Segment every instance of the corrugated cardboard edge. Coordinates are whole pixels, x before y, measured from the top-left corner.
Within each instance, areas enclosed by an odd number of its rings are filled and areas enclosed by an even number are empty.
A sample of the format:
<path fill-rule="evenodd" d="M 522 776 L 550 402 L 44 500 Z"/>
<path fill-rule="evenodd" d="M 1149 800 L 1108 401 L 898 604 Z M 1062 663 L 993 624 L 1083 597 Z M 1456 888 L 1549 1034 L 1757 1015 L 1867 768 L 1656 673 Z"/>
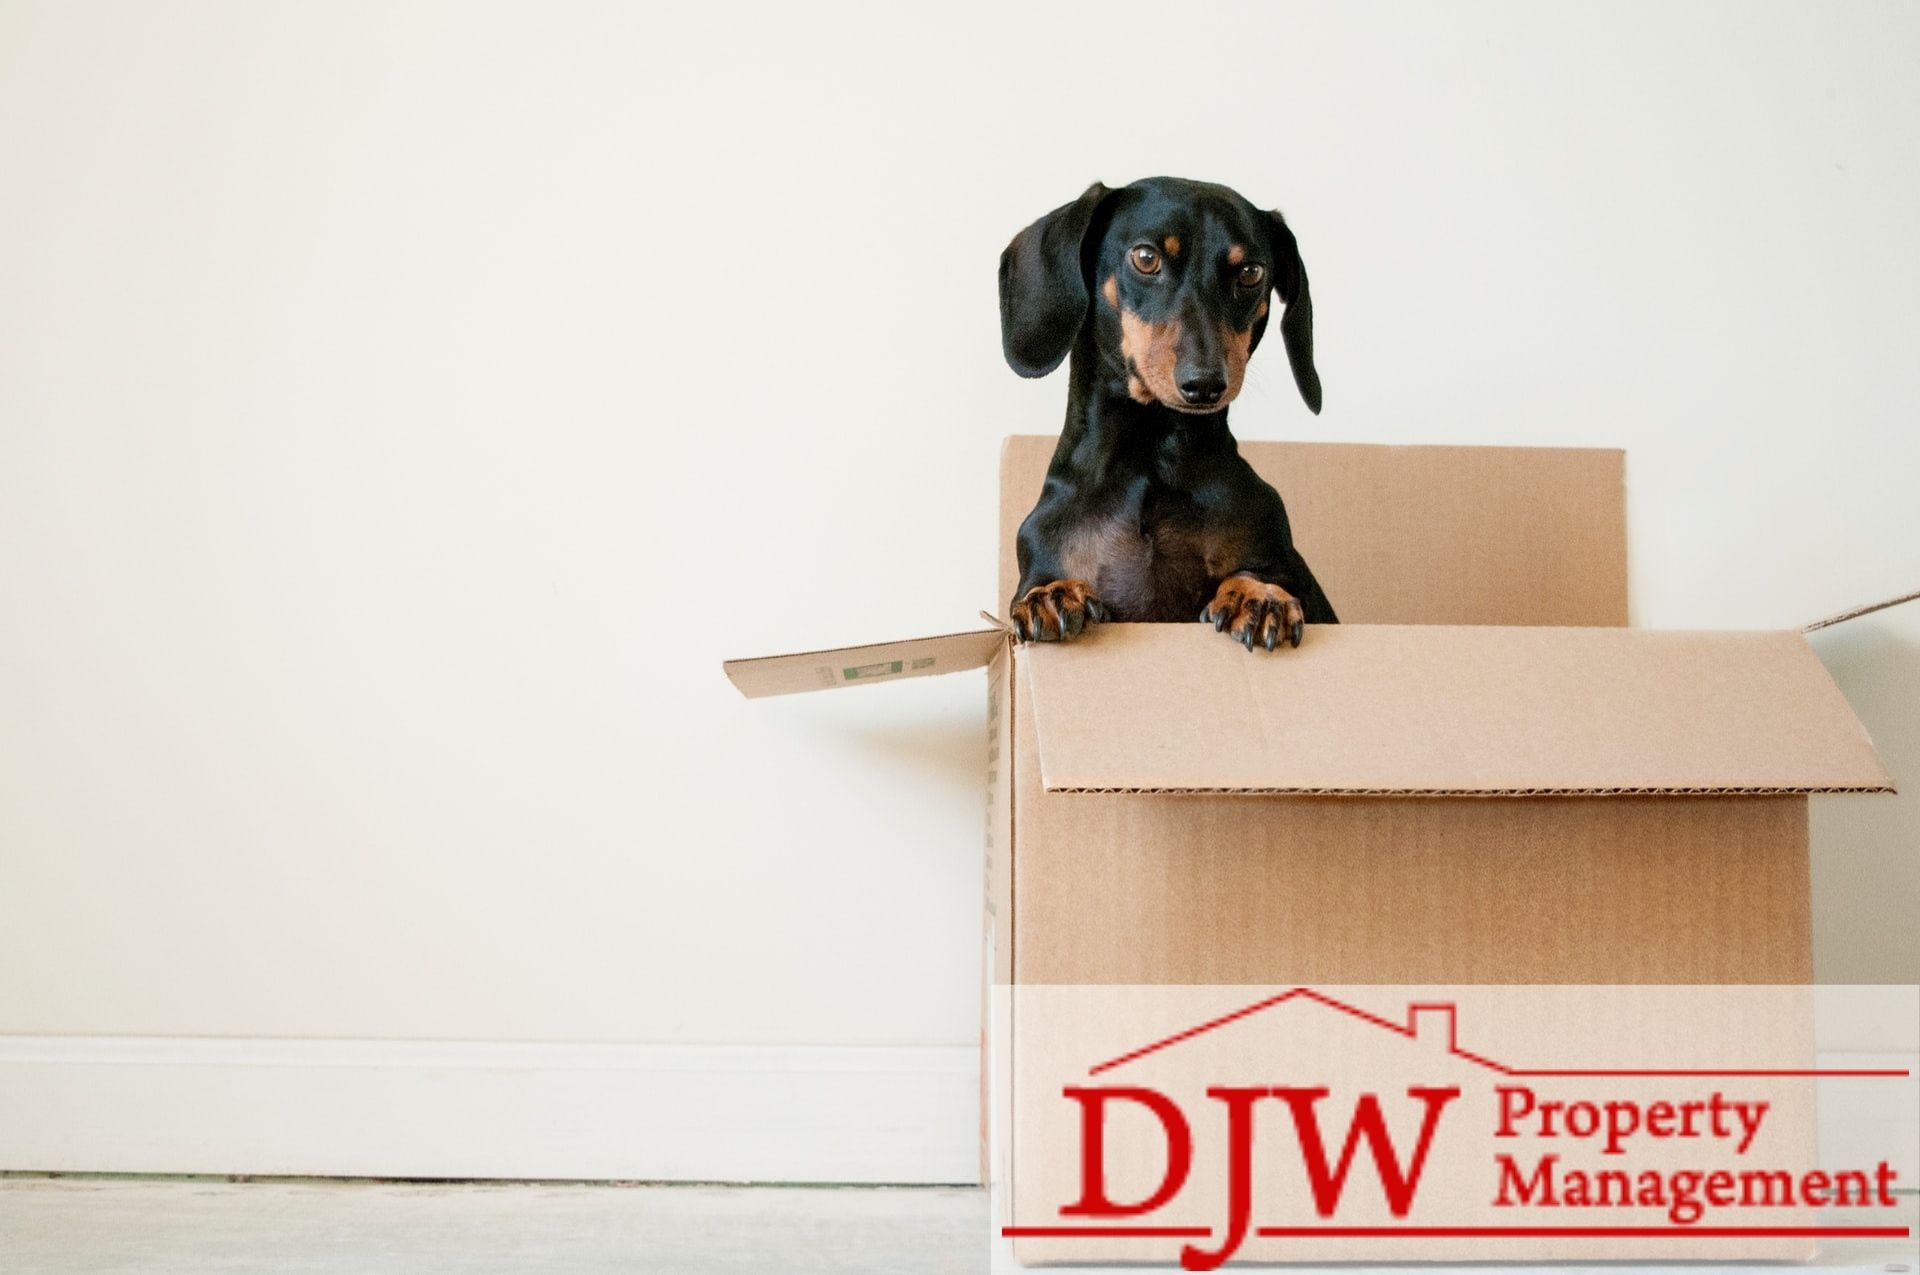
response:
<path fill-rule="evenodd" d="M 1806 625 L 1800 630 L 1804 634 L 1811 633 L 1867 615 L 1912 601 L 1920 600 L 1920 589 L 1905 594 L 1873 603 L 1855 607 Z"/>

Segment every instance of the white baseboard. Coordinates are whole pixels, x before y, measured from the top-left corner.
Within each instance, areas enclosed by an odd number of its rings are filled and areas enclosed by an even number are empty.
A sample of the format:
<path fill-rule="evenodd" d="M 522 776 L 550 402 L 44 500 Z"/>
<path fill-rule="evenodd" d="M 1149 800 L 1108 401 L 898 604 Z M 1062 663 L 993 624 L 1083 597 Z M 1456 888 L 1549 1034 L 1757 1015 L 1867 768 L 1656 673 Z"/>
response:
<path fill-rule="evenodd" d="M 969 1046 L 724 1046 L 0 1036 L 0 1170 L 393 1177 L 962 1184 L 978 1180 L 978 1053 Z M 1847 1165 L 1902 1149 L 1894 1164 L 1904 1182 L 1920 1180 L 1920 1101 L 1913 1086 L 1837 1079 L 1820 1083 L 1821 1159 Z M 1920 1067 L 1920 1054 L 1822 1053 L 1823 1068 Z"/>
<path fill-rule="evenodd" d="M 210 1174 L 931 1184 L 975 1182 L 978 1174 L 978 1054 L 971 1046 L 789 1047 L 0 1036 L 0 1170 Z"/>

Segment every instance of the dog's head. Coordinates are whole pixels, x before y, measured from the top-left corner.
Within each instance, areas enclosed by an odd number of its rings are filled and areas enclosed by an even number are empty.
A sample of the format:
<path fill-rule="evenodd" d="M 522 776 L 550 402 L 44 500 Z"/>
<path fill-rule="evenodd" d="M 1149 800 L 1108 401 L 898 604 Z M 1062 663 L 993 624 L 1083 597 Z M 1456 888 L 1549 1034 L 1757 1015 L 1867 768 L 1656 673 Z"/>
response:
<path fill-rule="evenodd" d="M 999 279 L 1003 348 L 1008 362 L 1022 377 L 1040 377 L 1057 368 L 1084 330 L 1089 330 L 1108 373 L 1133 399 L 1191 413 L 1217 412 L 1239 394 L 1249 356 L 1264 334 L 1274 292 L 1285 308 L 1280 328 L 1296 383 L 1309 409 L 1318 414 L 1323 396 L 1312 353 L 1312 310 L 1307 277 L 1294 236 L 1278 212 L 1264 212 L 1223 186 L 1165 177 L 1146 179 L 1115 190 L 1095 182 L 1079 199 L 1044 216 L 1015 236 L 1001 257 Z"/>

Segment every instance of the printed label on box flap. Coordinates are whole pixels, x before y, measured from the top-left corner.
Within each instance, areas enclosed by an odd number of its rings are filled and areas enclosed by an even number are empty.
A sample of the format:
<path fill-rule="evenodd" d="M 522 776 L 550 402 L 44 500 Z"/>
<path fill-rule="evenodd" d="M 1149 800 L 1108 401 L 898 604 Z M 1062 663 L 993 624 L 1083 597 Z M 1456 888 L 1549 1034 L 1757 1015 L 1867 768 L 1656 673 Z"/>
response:
<path fill-rule="evenodd" d="M 1006 643 L 1006 634 L 997 628 L 902 641 L 728 661 L 722 667 L 739 692 L 750 698 L 838 688 L 904 678 L 944 674 L 985 667 Z"/>

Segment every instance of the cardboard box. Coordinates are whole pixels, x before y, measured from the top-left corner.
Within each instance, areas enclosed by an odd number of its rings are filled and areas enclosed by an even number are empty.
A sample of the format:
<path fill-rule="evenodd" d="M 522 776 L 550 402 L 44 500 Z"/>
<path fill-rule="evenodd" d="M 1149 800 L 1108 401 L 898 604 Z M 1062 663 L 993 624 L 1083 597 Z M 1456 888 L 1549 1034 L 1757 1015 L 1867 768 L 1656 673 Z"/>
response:
<path fill-rule="evenodd" d="M 1242 453 L 1286 498 L 1297 541 L 1346 623 L 1310 627 L 1300 649 L 1250 653 L 1202 625 L 1100 625 L 1070 644 L 1015 646 L 1002 629 L 728 663 L 727 674 L 750 697 L 987 668 L 990 753 L 987 897 L 993 982 L 999 986 L 1237 984 L 1806 984 L 1812 977 L 1807 794 L 1893 791 L 1863 729 L 1799 632 L 1656 632 L 1627 629 L 1623 453 L 1607 450 L 1242 443 Z M 1000 603 L 1015 589 L 1014 532 L 1038 495 L 1054 439 L 1019 436 L 1003 449 Z M 1625 1256 L 1571 1240 L 1532 1250 L 1434 1244 L 1427 1257 Z M 1738 1241 L 1672 1250 L 1674 1256 L 1801 1256 L 1805 1241 Z M 1053 1244 L 1038 1257 L 1071 1261 L 1107 1251 Z"/>

